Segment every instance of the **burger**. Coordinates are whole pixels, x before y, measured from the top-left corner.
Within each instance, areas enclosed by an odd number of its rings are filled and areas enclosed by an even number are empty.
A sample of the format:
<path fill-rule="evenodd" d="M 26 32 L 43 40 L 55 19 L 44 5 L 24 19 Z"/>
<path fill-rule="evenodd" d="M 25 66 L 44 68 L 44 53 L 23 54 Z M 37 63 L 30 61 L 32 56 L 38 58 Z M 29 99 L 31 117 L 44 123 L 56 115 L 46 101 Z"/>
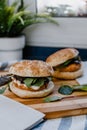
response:
<path fill-rule="evenodd" d="M 9 72 L 11 75 L 12 73 L 12 81 L 9 86 L 10 86 L 10 89 L 13 93 L 22 98 L 27 98 L 42 97 L 46 96 L 52 92 L 54 87 L 54 85 L 52 81 L 51 80 L 51 76 L 53 72 L 53 71 L 52 67 L 45 62 L 44 61 L 36 60 L 23 60 L 25 61 L 21 61 L 16 63 L 10 67 Z"/>
<path fill-rule="evenodd" d="M 73 48 L 64 48 L 66 49 L 62 49 L 52 54 L 46 59 L 46 63 L 47 63 L 52 66 L 54 70 L 53 77 L 55 77 L 61 79 L 76 79 L 78 77 L 82 76 L 83 72 L 83 69 L 81 59 L 79 55 L 79 51 L 77 49 Z"/>

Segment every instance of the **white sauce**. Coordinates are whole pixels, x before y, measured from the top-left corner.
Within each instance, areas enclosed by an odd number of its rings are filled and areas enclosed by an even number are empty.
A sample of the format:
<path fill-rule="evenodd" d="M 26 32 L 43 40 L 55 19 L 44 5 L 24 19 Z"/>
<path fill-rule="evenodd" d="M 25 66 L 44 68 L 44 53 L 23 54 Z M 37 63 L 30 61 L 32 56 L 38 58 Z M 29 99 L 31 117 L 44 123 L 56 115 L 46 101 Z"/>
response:
<path fill-rule="evenodd" d="M 41 88 L 37 86 L 32 86 L 30 87 L 34 90 L 39 90 Z"/>

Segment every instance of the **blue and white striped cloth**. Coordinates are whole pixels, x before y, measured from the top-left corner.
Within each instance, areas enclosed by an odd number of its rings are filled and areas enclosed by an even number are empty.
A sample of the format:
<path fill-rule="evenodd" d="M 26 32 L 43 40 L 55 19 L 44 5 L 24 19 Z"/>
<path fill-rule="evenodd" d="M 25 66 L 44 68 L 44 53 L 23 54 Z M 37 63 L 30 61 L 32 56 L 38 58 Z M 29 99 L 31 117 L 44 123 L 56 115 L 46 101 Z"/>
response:
<path fill-rule="evenodd" d="M 82 115 L 80 116 L 66 117 L 64 118 L 52 119 L 45 121 L 45 122 L 38 125 L 34 128 L 31 130 L 87 130 L 87 115 Z"/>
<path fill-rule="evenodd" d="M 46 120 L 38 125 L 34 128 L 31 130 L 87 130 L 87 115 L 82 115 L 78 116 L 74 116 L 61 118 L 59 118 Z M 84 84 L 87 83 L 87 62 L 83 62 L 84 70 L 85 70 L 84 73 L 83 77 L 77 79 L 77 80 L 80 84 Z M 9 62 L 11 63 L 7 63 L 7 65 L 5 69 L 5 70 L 10 67 L 8 66 L 10 65 L 15 62 Z M 0 63 L 0 68 L 3 64 L 4 63 Z"/>

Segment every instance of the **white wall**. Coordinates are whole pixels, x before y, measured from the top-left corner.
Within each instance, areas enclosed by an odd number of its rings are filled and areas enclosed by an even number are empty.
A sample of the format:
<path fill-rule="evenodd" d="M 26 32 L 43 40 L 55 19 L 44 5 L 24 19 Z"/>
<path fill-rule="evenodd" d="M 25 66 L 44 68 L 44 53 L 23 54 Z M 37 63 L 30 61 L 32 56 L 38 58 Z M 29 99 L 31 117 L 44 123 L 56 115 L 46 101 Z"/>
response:
<path fill-rule="evenodd" d="M 56 20 L 59 22 L 59 26 L 54 25 L 50 23 L 39 24 L 29 27 L 25 30 L 27 41 L 27 45 L 39 46 L 43 46 L 60 47 L 72 47 L 87 48 L 87 18 L 55 18 L 55 20 Z M 31 5 L 29 7 L 29 9 L 34 11 L 35 13 L 35 0 L 24 0 L 24 1 L 27 5 Z M 11 2 L 14 0 L 8 0 Z"/>
<path fill-rule="evenodd" d="M 54 20 L 58 20 L 59 24 L 59 26 L 51 24 L 46 23 L 42 24 L 35 25 L 26 29 L 27 43 L 27 45 L 42 46 L 64 47 L 65 45 L 65 47 L 69 46 L 72 47 L 87 48 L 87 18 L 57 18 Z"/>

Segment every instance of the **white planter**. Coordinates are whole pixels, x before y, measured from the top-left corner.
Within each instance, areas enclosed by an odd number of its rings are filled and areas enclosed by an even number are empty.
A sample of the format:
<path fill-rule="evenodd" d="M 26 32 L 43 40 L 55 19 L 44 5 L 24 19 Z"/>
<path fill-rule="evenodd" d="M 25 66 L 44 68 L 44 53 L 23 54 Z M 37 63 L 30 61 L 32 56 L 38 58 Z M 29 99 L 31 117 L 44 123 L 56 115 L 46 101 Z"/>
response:
<path fill-rule="evenodd" d="M 19 36 L 21 37 L 9 38 L 0 38 L 0 62 L 4 62 L 9 61 L 18 60 L 22 59 L 22 51 L 25 45 L 25 36 Z"/>

